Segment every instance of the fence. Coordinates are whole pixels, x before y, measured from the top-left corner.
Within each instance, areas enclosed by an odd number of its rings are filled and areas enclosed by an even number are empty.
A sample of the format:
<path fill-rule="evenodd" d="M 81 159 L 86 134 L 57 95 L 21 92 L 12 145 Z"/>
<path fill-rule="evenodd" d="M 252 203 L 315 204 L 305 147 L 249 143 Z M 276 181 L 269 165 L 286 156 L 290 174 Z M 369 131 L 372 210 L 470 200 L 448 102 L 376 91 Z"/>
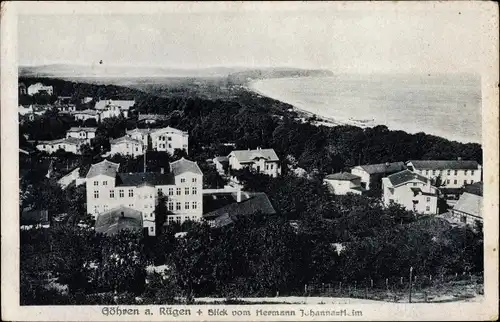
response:
<path fill-rule="evenodd" d="M 316 283 L 304 285 L 303 295 L 310 296 L 344 297 L 359 298 L 399 302 L 400 301 L 426 302 L 439 301 L 439 299 L 446 295 L 458 297 L 470 297 L 482 291 L 483 277 L 466 273 L 452 275 L 444 276 L 420 275 L 413 276 L 411 286 L 409 280 L 409 276 L 394 277 L 383 280 L 378 280 L 368 279 L 350 282 L 320 283 Z M 410 292 L 412 297 L 410 300 Z"/>

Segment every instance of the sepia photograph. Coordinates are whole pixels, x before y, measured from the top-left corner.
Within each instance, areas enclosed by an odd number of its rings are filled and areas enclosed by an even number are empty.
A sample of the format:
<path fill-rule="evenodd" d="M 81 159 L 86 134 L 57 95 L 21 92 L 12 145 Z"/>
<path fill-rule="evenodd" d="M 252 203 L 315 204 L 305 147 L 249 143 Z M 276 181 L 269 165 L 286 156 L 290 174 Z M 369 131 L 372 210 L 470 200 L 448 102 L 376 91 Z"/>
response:
<path fill-rule="evenodd" d="M 2 268 L 16 261 L 9 277 L 2 273 L 2 309 L 6 299 L 21 310 L 69 309 L 61 319 L 86 320 L 84 308 L 95 307 L 87 319 L 276 320 L 282 319 L 357 320 L 374 318 L 377 307 L 417 304 L 418 311 L 430 310 L 443 319 L 460 317 L 447 308 L 475 305 L 467 317 L 498 316 L 498 292 L 486 289 L 498 288 L 498 144 L 498 56 L 498 38 L 485 40 L 485 31 L 498 16 L 498 7 L 476 2 L 449 3 L 331 2 L 274 3 L 270 2 L 152 3 L 149 9 L 137 3 L 22 3 L 3 7 L 2 18 L 13 15 L 8 28 L 2 20 L 2 73 L 9 73 L 9 93 L 2 74 L 2 177 L 2 223 L 9 222 L 8 235 L 2 228 L 2 245 L 7 238 L 13 247 L 2 248 Z M 405 312 L 400 319 L 431 317 Z M 8 286 L 16 288 L 7 299 L 3 290 Z M 22 320 L 53 319 L 43 314 Z M 15 59 L 5 68 L 5 56 Z"/>

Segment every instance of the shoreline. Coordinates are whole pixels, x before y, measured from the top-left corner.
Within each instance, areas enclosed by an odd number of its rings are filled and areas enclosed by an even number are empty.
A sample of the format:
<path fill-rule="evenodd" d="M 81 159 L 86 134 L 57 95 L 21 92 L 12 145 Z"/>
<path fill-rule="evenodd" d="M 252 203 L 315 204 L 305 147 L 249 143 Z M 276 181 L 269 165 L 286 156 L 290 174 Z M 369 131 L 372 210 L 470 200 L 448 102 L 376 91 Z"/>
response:
<path fill-rule="evenodd" d="M 282 100 L 270 96 L 257 89 L 252 85 L 258 82 L 267 80 L 265 79 L 257 79 L 248 82 L 243 85 L 243 88 L 253 93 L 291 106 L 292 110 L 298 114 L 299 118 L 302 122 L 305 122 L 307 118 L 313 117 L 316 119 L 310 123 L 316 126 L 321 126 L 321 125 L 329 127 L 340 126 L 352 126 L 364 129 L 369 128 L 373 128 L 377 126 L 386 126 L 391 131 L 402 131 L 411 135 L 414 135 L 418 133 L 423 133 L 426 135 L 432 136 L 447 140 L 451 142 L 457 142 L 461 144 L 478 144 L 482 146 L 482 141 L 477 142 L 469 140 L 463 140 L 455 138 L 449 138 L 442 135 L 424 132 L 422 131 L 411 131 L 407 129 L 399 129 L 391 127 L 385 124 L 373 124 L 369 123 L 364 120 L 357 120 L 353 119 L 348 121 L 336 119 L 333 117 L 327 117 L 319 115 Z M 376 122 L 373 119 L 367 121 Z M 287 110 L 288 113 L 291 110 Z"/>

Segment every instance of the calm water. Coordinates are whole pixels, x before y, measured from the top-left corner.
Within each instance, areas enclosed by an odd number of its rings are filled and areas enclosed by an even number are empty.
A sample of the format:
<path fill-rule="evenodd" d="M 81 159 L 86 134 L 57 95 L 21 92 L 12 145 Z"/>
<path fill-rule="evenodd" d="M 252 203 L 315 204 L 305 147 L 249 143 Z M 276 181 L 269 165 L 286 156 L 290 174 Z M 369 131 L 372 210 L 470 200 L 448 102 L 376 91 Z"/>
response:
<path fill-rule="evenodd" d="M 386 125 L 391 129 L 403 130 L 410 133 L 423 132 L 462 142 L 481 142 L 481 84 L 479 76 L 465 75 L 416 76 L 412 75 L 339 75 L 332 77 L 319 77 L 270 79 L 253 82 L 251 88 L 266 96 L 288 103 L 300 109 L 342 122 L 362 126 Z"/>

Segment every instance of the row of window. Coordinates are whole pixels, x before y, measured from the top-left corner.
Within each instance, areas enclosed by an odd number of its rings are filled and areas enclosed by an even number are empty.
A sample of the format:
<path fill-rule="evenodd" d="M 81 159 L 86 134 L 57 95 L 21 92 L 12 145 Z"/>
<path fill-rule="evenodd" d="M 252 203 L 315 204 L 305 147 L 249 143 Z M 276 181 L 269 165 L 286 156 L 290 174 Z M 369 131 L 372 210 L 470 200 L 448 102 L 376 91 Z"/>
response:
<path fill-rule="evenodd" d="M 450 184 L 451 181 L 448 178 L 446 181 L 446 184 Z M 455 180 L 453 180 L 453 184 L 456 184 L 454 185 L 458 184 L 458 182 L 455 178 Z M 464 180 L 463 183 L 465 185 L 469 182 L 466 180 Z M 474 183 L 474 180 L 470 180 L 469 183 L 472 184 Z"/>
<path fill-rule="evenodd" d="M 186 182 L 186 178 L 181 178 L 180 181 L 181 183 L 185 183 Z M 93 182 L 94 186 L 99 186 L 99 181 L 95 181 Z M 192 178 L 192 183 L 196 183 L 197 182 L 197 178 Z M 102 181 L 102 185 L 105 186 L 106 186 L 108 182 L 105 180 L 106 181 Z M 174 188 L 170 188 L 171 191 L 172 190 Z M 161 188 L 158 190 L 161 191 Z M 188 192 L 187 194 L 189 194 Z M 173 193 L 172 194 L 173 196 Z"/>
<path fill-rule="evenodd" d="M 190 187 L 185 187 L 184 190 L 184 195 L 191 195 L 189 194 L 196 195 L 197 193 L 197 187 L 192 187 L 190 190 Z M 178 187 L 177 186 L 175 193 L 176 191 L 176 195 L 178 196 L 182 195 L 182 188 Z M 169 188 L 168 190 L 168 194 L 169 196 L 173 196 L 174 194 L 174 188 Z M 162 188 L 158 188 L 158 193 L 163 193 L 163 192 Z"/>
<path fill-rule="evenodd" d="M 438 175 L 440 174 L 440 170 L 421 170 L 421 173 L 427 175 L 429 175 L 431 172 L 432 174 L 433 175 Z M 446 170 L 446 173 L 448 176 L 451 175 L 451 170 Z M 470 175 L 473 176 L 475 171 L 474 170 L 470 170 Z M 469 171 L 468 173 L 469 170 L 464 170 L 464 175 L 468 175 Z M 454 171 L 454 175 L 458 175 L 458 170 L 453 170 Z M 444 170 L 443 171 L 444 173 Z"/>
<path fill-rule="evenodd" d="M 184 209 L 182 209 L 182 203 L 180 202 L 176 202 L 175 205 L 175 210 L 177 211 L 193 209 L 193 210 L 197 209 L 197 203 L 196 201 L 192 201 L 191 203 L 187 201 L 188 202 L 184 202 Z M 174 211 L 174 202 L 168 202 L 168 210 L 170 211 Z"/>
<path fill-rule="evenodd" d="M 180 223 L 182 220 L 187 221 L 185 220 L 190 220 L 194 221 L 198 220 L 198 216 L 169 216 L 168 218 L 168 222 L 169 224 L 175 222 Z"/>
<path fill-rule="evenodd" d="M 185 183 L 186 182 L 186 178 L 181 178 L 180 181 L 181 183 Z M 195 178 L 192 178 L 192 182 L 195 183 L 197 182 L 197 178 L 193 177 Z"/>
<path fill-rule="evenodd" d="M 270 163 L 272 164 L 266 164 L 266 170 L 273 170 L 274 168 L 274 164 Z"/>

